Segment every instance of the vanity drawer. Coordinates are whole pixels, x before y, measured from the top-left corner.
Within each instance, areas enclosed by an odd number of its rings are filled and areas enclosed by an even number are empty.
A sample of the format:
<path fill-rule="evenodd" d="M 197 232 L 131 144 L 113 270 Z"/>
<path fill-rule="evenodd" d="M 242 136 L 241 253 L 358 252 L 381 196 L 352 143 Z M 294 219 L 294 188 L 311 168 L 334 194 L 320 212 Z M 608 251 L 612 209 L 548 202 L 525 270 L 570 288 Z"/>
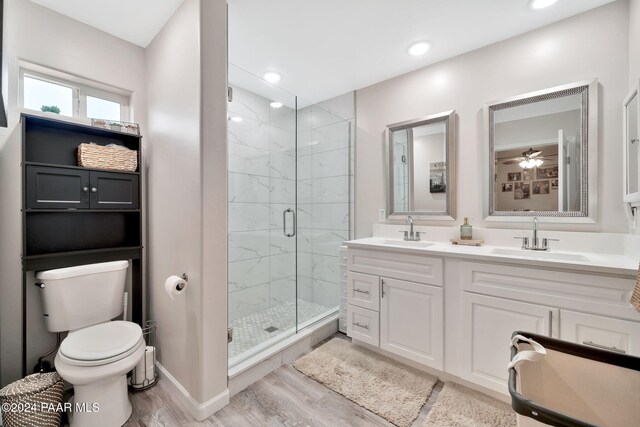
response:
<path fill-rule="evenodd" d="M 460 272 L 464 291 L 545 305 L 552 303 L 555 307 L 635 320 L 640 319 L 640 315 L 629 305 L 629 299 L 636 280 L 613 276 L 585 274 L 547 269 L 543 267 L 531 268 L 491 263 L 465 262 L 460 263 Z"/>
<path fill-rule="evenodd" d="M 379 277 L 367 274 L 349 272 L 348 276 L 347 293 L 348 303 L 360 307 L 375 311 L 379 311 L 380 297 L 379 298 L 380 281 Z"/>
<path fill-rule="evenodd" d="M 640 356 L 640 322 L 635 322 L 563 310 L 561 311 L 560 332 L 561 339 L 597 348 L 619 352 L 636 356 Z"/>
<path fill-rule="evenodd" d="M 379 346 L 379 313 L 374 311 L 355 306 L 350 304 L 347 311 L 347 335 L 352 338 L 374 346 Z"/>
<path fill-rule="evenodd" d="M 350 272 L 352 271 L 370 274 L 438 286 L 443 286 L 443 259 L 426 256 L 372 250 L 348 249 L 348 267 Z"/>

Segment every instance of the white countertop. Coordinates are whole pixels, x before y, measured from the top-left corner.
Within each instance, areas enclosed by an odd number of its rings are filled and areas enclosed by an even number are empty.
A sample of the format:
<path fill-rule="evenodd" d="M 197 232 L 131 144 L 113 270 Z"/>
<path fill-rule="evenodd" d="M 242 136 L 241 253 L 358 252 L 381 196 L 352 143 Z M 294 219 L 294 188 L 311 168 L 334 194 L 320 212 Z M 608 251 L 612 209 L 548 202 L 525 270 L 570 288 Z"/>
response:
<path fill-rule="evenodd" d="M 347 247 L 360 249 L 379 250 L 412 254 L 421 254 L 425 255 L 504 263 L 517 264 L 529 267 L 537 266 L 549 269 L 557 269 L 604 274 L 613 274 L 635 279 L 638 268 L 638 263 L 637 259 L 622 255 L 579 252 L 559 251 L 552 250 L 545 252 L 526 251 L 516 247 L 482 245 L 484 246 L 472 246 L 454 245 L 448 242 L 422 241 L 421 243 L 431 245 L 424 247 L 409 247 L 402 239 L 392 239 L 380 237 L 371 237 L 344 242 Z M 583 257 L 587 260 L 569 259 L 553 259 L 554 253 L 560 257 L 575 258 Z M 495 253 L 495 251 L 506 251 L 510 253 Z"/>

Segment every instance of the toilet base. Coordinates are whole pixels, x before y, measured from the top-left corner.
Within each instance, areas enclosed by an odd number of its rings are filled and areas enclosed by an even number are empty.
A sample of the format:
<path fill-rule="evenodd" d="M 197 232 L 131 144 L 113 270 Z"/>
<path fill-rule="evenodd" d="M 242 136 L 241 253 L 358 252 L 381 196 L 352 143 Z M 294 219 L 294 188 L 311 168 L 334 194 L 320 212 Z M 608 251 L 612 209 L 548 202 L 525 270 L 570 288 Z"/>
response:
<path fill-rule="evenodd" d="M 127 378 L 125 374 L 120 376 L 108 378 L 100 382 L 86 385 L 74 385 L 74 394 L 72 406 L 72 412 L 69 417 L 71 427 L 106 427 L 121 426 L 130 418 L 132 411 L 132 407 L 128 397 L 127 382 Z"/>

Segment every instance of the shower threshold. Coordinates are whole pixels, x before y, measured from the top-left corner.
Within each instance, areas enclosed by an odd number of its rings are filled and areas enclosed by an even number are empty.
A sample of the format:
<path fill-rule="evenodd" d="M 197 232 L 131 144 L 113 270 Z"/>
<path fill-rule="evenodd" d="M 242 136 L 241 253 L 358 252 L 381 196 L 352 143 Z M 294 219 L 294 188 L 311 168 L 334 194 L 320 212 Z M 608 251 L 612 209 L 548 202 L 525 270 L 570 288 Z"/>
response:
<path fill-rule="evenodd" d="M 326 307 L 312 303 L 315 307 L 304 307 L 303 303 L 298 306 L 300 310 L 299 316 L 307 319 L 297 328 L 290 322 L 288 327 L 278 327 L 278 330 L 271 333 L 265 331 L 263 324 L 259 320 L 262 316 L 245 317 L 233 322 L 234 330 L 234 341 L 229 344 L 229 377 L 272 355 L 312 333 L 317 329 L 337 319 L 338 307 Z M 244 321 L 244 335 L 236 333 L 236 326 L 240 321 Z M 256 334 L 247 333 L 248 330 L 261 331 Z M 247 322 L 251 322 L 249 326 L 245 326 Z M 266 334 L 267 338 L 263 339 Z"/>

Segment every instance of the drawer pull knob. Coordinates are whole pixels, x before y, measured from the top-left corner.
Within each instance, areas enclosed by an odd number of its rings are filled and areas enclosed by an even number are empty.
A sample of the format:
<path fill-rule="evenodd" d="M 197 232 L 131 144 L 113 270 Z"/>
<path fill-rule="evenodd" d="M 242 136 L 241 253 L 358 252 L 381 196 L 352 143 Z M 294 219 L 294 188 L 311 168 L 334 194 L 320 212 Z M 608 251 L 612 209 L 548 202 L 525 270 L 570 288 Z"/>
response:
<path fill-rule="evenodd" d="M 96 187 L 92 187 L 91 190 L 92 193 L 96 193 L 98 191 Z"/>
<path fill-rule="evenodd" d="M 614 346 L 611 347 L 595 343 L 591 341 L 583 341 L 582 343 L 585 345 L 596 348 L 611 351 L 622 354 L 626 354 L 626 350 L 620 349 Z"/>
<path fill-rule="evenodd" d="M 356 292 L 366 294 L 370 294 L 370 291 L 366 290 L 365 290 L 354 288 L 354 292 Z"/>
<path fill-rule="evenodd" d="M 357 322 L 353 322 L 354 326 L 357 326 L 368 330 L 369 328 L 369 326 L 368 325 L 364 325 Z"/>

